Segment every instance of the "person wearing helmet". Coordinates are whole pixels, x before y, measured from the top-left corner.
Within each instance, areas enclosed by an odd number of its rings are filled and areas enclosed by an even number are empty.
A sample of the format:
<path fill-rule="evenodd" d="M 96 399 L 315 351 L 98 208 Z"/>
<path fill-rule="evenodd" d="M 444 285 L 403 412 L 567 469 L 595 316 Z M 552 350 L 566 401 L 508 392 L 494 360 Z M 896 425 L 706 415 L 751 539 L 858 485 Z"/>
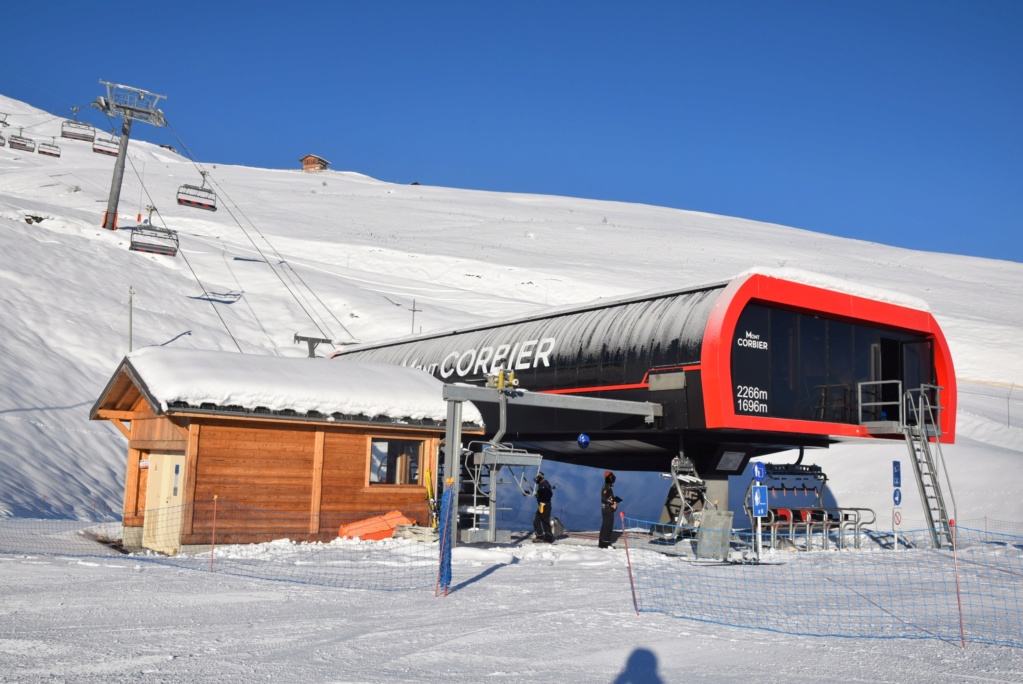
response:
<path fill-rule="evenodd" d="M 614 523 L 614 514 L 617 508 L 617 504 L 623 500 L 614 494 L 613 485 L 617 479 L 612 471 L 606 471 L 604 475 L 604 483 L 601 493 L 601 524 L 598 541 L 598 548 L 609 548 L 612 544 L 612 531 Z"/>
<path fill-rule="evenodd" d="M 533 522 L 535 534 L 534 543 L 554 543 L 554 538 L 551 521 L 551 504 L 553 493 L 553 489 L 551 485 L 546 479 L 543 472 L 538 472 L 534 479 L 536 486 L 535 494 L 538 506 Z"/>

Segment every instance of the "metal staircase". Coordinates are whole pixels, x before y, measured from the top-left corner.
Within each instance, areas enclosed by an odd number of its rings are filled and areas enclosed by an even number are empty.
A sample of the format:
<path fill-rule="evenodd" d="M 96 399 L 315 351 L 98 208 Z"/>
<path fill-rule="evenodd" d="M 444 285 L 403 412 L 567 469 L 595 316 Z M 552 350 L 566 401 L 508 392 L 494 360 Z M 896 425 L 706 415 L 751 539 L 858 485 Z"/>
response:
<path fill-rule="evenodd" d="M 949 511 L 942 485 L 942 475 L 952 507 L 953 520 L 955 515 L 955 501 L 940 444 L 940 413 L 943 408 L 931 399 L 939 396 L 940 386 L 924 385 L 917 390 L 909 390 L 904 394 L 903 431 L 916 476 L 925 519 L 935 548 L 952 547 L 952 538 Z"/>

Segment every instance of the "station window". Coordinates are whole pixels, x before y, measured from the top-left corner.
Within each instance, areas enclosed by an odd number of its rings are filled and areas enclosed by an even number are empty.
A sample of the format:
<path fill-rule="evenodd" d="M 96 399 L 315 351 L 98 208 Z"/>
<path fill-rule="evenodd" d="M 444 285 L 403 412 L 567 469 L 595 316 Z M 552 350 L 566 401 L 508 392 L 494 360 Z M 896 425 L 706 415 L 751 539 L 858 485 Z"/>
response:
<path fill-rule="evenodd" d="M 420 462 L 423 451 L 423 441 L 389 438 L 374 438 L 371 440 L 369 481 L 371 485 L 419 485 Z"/>
<path fill-rule="evenodd" d="M 736 414 L 855 424 L 859 419 L 859 383 L 877 384 L 869 399 L 887 403 L 888 419 L 896 419 L 899 403 L 898 388 L 911 389 L 934 382 L 933 344 L 923 337 L 859 323 L 853 323 L 750 303 L 739 318 L 732 358 L 735 408 Z M 865 414 L 866 419 L 881 419 Z M 895 380 L 902 384 L 885 384 Z"/>

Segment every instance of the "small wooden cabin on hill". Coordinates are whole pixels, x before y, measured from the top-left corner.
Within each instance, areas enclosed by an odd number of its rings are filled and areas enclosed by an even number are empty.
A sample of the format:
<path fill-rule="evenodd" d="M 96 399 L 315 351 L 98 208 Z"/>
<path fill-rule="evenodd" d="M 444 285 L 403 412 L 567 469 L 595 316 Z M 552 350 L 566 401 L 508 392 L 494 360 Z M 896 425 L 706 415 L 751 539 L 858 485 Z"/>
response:
<path fill-rule="evenodd" d="M 308 154 L 299 160 L 302 164 L 302 171 L 321 171 L 326 169 L 330 162 L 318 156 L 310 154 Z"/>
<path fill-rule="evenodd" d="M 365 516 L 400 509 L 417 511 L 409 516 L 426 525 L 428 493 L 435 483 L 439 445 L 445 431 L 446 407 L 440 381 L 419 370 L 382 364 L 236 354 L 227 352 L 148 347 L 125 356 L 90 412 L 91 420 L 110 420 L 128 439 L 123 517 L 125 547 L 175 554 L 191 547 L 209 548 L 216 510 L 216 543 L 253 543 L 286 536 L 291 540 L 326 541 L 337 537 L 339 525 Z M 469 432 L 482 432 L 482 419 L 474 406 L 464 404 L 463 420 Z"/>

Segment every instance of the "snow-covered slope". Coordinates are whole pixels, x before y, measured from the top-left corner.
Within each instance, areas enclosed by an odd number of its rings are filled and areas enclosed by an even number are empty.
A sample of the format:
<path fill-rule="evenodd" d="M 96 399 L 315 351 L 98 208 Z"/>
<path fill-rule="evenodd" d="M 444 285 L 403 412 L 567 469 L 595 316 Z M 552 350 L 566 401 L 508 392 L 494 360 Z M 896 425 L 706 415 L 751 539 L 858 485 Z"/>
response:
<path fill-rule="evenodd" d="M 372 341 L 538 311 L 549 307 L 725 279 L 751 268 L 797 268 L 901 293 L 927 302 L 948 337 L 961 385 L 959 443 L 947 449 L 961 515 L 1023 519 L 1023 507 L 1013 493 L 1023 481 L 1023 405 L 1012 385 L 1023 383 L 1023 356 L 1016 350 L 1023 331 L 1023 264 L 1001 261 L 901 249 L 753 221 L 643 205 L 386 183 L 356 173 L 258 169 L 203 162 L 221 202 L 216 213 L 176 205 L 174 197 L 181 183 L 200 184 L 199 166 L 172 151 L 138 141 L 131 142 L 121 198 L 119 225 L 132 225 L 148 204 L 157 207 L 152 223 L 179 231 L 181 255 L 171 258 L 128 251 L 129 232 L 100 229 L 115 159 L 92 152 L 89 143 L 60 139 L 60 119 L 0 95 L 0 110 L 9 114 L 5 137 L 23 127 L 25 136 L 61 145 L 60 159 L 0 147 L 0 315 L 4 332 L 0 346 L 0 461 L 0 510 L 20 511 L 45 498 L 82 511 L 120 509 L 124 442 L 110 425 L 87 422 L 88 410 L 130 346 L 161 345 L 304 357 L 308 348 L 293 341 L 296 334 L 350 341 Z M 890 446 L 848 446 L 814 458 L 826 468 L 837 500 L 882 508 L 890 501 L 890 461 L 905 454 Z M 591 525 L 596 518 L 588 503 L 599 486 L 590 470 L 550 464 L 566 524 Z M 619 478 L 623 496 L 636 502 L 651 480 Z"/>

